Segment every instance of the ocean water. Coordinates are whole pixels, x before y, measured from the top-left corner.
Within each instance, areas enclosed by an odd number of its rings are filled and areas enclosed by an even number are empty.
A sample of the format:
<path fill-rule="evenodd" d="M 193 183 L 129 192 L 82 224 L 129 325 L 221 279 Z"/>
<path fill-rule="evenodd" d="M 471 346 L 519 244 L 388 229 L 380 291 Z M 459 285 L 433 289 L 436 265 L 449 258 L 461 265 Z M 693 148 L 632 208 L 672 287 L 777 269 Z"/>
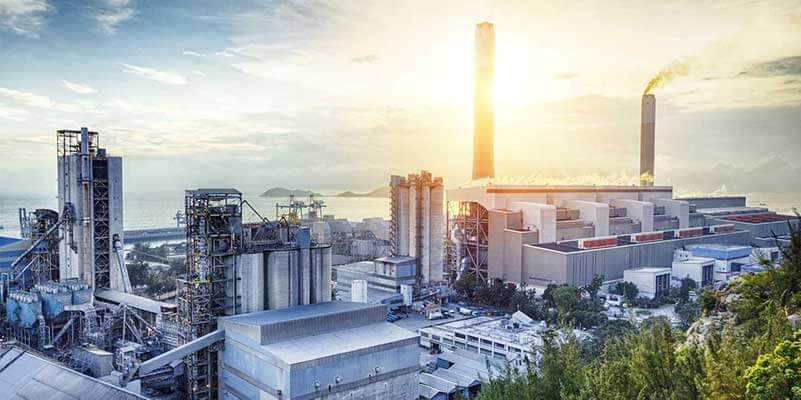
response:
<path fill-rule="evenodd" d="M 140 195 L 127 195 L 124 199 L 124 229 L 139 229 L 175 226 L 175 213 L 184 209 L 183 192 L 174 194 Z M 346 218 L 353 222 L 372 217 L 381 217 L 389 220 L 389 198 L 345 198 L 324 196 L 315 198 L 325 202 L 324 214 L 331 214 L 339 218 Z M 44 195 L 1 193 L 0 201 L 0 236 L 19 236 L 18 208 L 24 207 L 31 211 L 37 208 L 57 209 L 57 197 Z M 263 216 L 272 220 L 276 215 L 275 203 L 285 203 L 289 200 L 285 198 L 269 198 L 259 197 L 257 193 L 243 193 L 244 198 Z M 244 211 L 245 220 L 257 220 L 255 214 L 246 207 Z"/>
<path fill-rule="evenodd" d="M 168 193 L 153 195 L 127 195 L 124 200 L 124 229 L 139 229 L 175 226 L 175 213 L 184 208 L 183 192 L 172 194 Z M 0 236 L 19 236 L 18 208 L 26 207 L 29 211 L 38 208 L 57 209 L 57 200 L 55 196 L 27 194 L 0 193 Z M 389 218 L 389 198 L 346 198 L 321 196 L 316 198 L 325 201 L 324 214 L 332 214 L 339 218 L 346 218 L 352 221 L 360 221 L 364 218 L 375 217 Z M 748 206 L 764 206 L 781 213 L 793 213 L 794 208 L 801 210 L 801 193 L 752 193 L 747 195 Z M 264 217 L 272 220 L 275 216 L 275 204 L 286 202 L 287 198 L 269 198 L 259 197 L 258 193 L 243 193 L 244 198 Z M 246 220 L 255 220 L 255 215 L 247 208 L 244 212 Z"/>

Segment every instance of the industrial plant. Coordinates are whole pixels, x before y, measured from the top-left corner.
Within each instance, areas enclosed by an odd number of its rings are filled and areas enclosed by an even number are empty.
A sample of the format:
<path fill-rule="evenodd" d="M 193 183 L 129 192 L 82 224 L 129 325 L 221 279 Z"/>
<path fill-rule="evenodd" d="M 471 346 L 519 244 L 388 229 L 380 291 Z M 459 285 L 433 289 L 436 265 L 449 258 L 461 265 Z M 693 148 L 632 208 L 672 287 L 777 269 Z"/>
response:
<path fill-rule="evenodd" d="M 126 263 L 126 232 L 123 228 L 123 160 L 101 145 L 101 134 L 87 129 L 56 131 L 58 209 L 19 209 L 21 238 L 0 238 L 0 299 L 5 304 L 0 347 L 0 379 L 11 398 L 206 399 L 348 399 L 364 398 L 423 399 L 474 398 L 483 382 L 509 365 L 522 368 L 538 358 L 536 350 L 552 323 L 534 320 L 521 311 L 484 310 L 459 304 L 459 316 L 449 306 L 455 282 L 468 278 L 481 285 L 499 285 L 514 291 L 542 293 L 550 285 L 586 286 L 600 275 L 603 291 L 622 281 L 636 284 L 642 297 L 658 298 L 684 278 L 706 287 L 767 268 L 754 257 L 779 262 L 781 245 L 799 218 L 748 205 L 744 196 L 677 198 L 671 185 L 660 184 L 655 166 L 656 98 L 647 92 L 641 101 L 639 185 L 495 185 L 493 93 L 495 32 L 493 24 L 483 21 L 475 29 L 475 81 L 472 182 L 446 189 L 444 179 L 428 171 L 388 177 L 390 222 L 368 217 L 357 225 L 324 213 L 325 201 L 312 197 L 276 204 L 274 217 L 267 218 L 235 188 L 197 188 L 183 191 L 184 208 L 176 217 L 177 227 L 137 231 L 135 241 L 162 240 L 178 236 L 185 241 L 185 263 L 171 298 L 152 299 L 135 293 Z M 421 355 L 434 357 L 431 363 L 421 362 Z M 590 334 L 576 328 L 578 338 Z"/>

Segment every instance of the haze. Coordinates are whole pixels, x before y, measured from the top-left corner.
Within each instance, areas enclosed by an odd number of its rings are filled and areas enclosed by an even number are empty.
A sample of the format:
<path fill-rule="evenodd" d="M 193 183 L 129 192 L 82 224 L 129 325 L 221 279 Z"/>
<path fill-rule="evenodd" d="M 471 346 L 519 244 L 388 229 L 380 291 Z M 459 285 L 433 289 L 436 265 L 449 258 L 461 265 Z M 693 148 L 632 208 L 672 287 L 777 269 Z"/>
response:
<path fill-rule="evenodd" d="M 48 193 L 55 188 L 55 130 L 87 126 L 101 133 L 101 144 L 124 158 L 125 184 L 129 193 L 213 186 L 252 188 L 283 186 L 320 190 L 369 189 L 388 183 L 386 176 L 426 168 L 454 186 L 470 180 L 472 154 L 473 32 L 477 21 L 493 21 L 496 35 L 495 166 L 499 182 L 537 182 L 636 183 L 638 175 L 640 95 L 657 72 L 676 63 L 687 64 L 687 73 L 652 91 L 657 96 L 656 167 L 657 184 L 673 184 L 678 192 L 801 192 L 801 5 L 797 2 L 670 2 L 663 4 L 583 2 L 391 2 L 339 1 L 329 5 L 312 1 L 256 2 L 98 0 L 93 2 L 30 0 L 0 0 L 0 153 L 0 186 L 12 191 Z"/>

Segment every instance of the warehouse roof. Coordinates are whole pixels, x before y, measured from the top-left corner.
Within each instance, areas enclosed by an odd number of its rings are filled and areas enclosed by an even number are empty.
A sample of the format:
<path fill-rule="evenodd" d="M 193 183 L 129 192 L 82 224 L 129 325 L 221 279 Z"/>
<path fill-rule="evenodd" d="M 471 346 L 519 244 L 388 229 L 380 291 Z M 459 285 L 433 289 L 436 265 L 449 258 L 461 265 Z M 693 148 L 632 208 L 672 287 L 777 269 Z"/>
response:
<path fill-rule="evenodd" d="M 334 331 L 325 334 L 289 339 L 261 346 L 260 349 L 275 356 L 290 365 L 348 353 L 371 349 L 386 345 L 418 345 L 418 336 L 410 331 L 384 321 L 370 325 Z"/>
<path fill-rule="evenodd" d="M 39 357 L 13 346 L 0 347 L 0 400 L 46 399 L 51 400 L 96 399 L 109 400 L 146 399 L 144 397 L 69 369 L 65 367 Z"/>
<path fill-rule="evenodd" d="M 274 310 L 264 311 L 229 317 L 221 319 L 221 324 L 227 332 L 235 332 L 261 344 L 276 342 L 289 338 L 323 334 L 337 330 L 358 327 L 385 321 L 386 313 L 386 306 L 359 303 L 334 301 Z"/>

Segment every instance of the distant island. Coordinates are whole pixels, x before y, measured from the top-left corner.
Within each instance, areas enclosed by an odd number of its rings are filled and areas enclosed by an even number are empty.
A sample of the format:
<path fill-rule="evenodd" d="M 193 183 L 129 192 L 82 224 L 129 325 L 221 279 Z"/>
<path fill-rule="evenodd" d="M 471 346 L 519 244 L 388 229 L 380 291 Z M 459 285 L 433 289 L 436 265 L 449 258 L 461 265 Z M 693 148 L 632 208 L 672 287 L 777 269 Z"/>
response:
<path fill-rule="evenodd" d="M 356 193 L 352 191 L 347 191 L 337 194 L 336 197 L 346 197 L 344 198 L 352 197 L 380 197 L 385 198 L 390 196 L 389 186 L 383 186 L 367 193 Z"/>
<path fill-rule="evenodd" d="M 323 197 L 327 196 L 347 198 L 358 198 L 362 197 L 367 198 L 388 198 L 390 195 L 389 187 L 387 185 L 366 193 L 358 193 L 351 191 L 347 191 L 336 194 L 331 194 L 325 195 L 308 190 L 298 189 L 288 189 L 279 187 L 271 188 L 260 194 L 260 197 L 283 198 L 291 196 L 299 198 L 304 198 L 312 195 L 316 197 Z"/>
<path fill-rule="evenodd" d="M 320 194 L 312 191 L 307 190 L 295 189 L 289 189 L 277 187 L 275 188 L 271 188 L 261 194 L 260 193 L 260 197 L 272 197 L 279 198 L 292 196 L 299 197 L 307 197 L 311 195 L 316 196 L 321 196 Z"/>

